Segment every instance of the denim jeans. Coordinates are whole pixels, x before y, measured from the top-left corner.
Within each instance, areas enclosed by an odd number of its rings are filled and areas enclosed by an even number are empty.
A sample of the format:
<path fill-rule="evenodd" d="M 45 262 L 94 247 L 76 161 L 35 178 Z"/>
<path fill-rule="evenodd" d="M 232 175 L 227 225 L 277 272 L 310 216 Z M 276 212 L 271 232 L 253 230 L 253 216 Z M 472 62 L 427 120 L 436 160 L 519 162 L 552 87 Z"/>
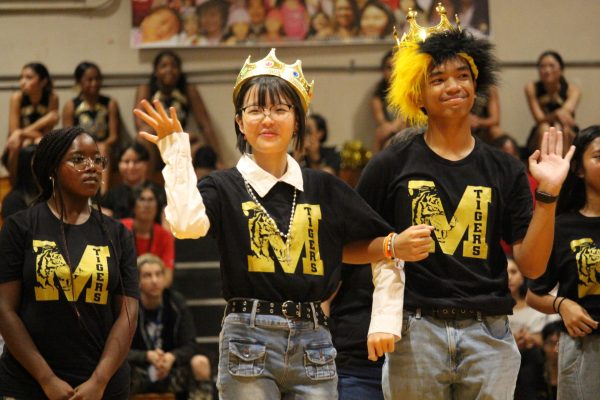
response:
<path fill-rule="evenodd" d="M 403 319 L 402 338 L 396 345 L 395 352 L 387 354 L 383 369 L 382 385 L 385 399 L 420 400 L 465 400 L 476 399 L 481 400 L 512 399 L 520 363 L 520 356 L 517 346 L 510 330 L 506 316 L 483 317 L 480 322 L 476 319 L 456 320 L 447 320 L 426 316 L 418 316 L 405 310 Z"/>
<path fill-rule="evenodd" d="M 377 378 L 359 377 L 352 375 L 347 375 L 339 371 L 338 372 L 338 384 L 339 400 L 383 400 L 383 395 L 381 385 L 381 379 Z"/>
<path fill-rule="evenodd" d="M 217 386 L 221 400 L 238 399 L 261 400 L 289 399 L 326 400 L 337 400 L 337 376 L 335 364 L 336 351 L 333 346 L 329 330 L 310 321 L 287 319 L 281 316 L 257 315 L 252 319 L 250 314 L 231 313 L 225 317 L 220 337 L 220 344 Z"/>
<path fill-rule="evenodd" d="M 558 400 L 585 400 L 598 399 L 600 395 L 600 335 L 590 335 L 574 338 L 563 332 L 560 337 L 559 344 L 559 349 L 558 396 Z"/>

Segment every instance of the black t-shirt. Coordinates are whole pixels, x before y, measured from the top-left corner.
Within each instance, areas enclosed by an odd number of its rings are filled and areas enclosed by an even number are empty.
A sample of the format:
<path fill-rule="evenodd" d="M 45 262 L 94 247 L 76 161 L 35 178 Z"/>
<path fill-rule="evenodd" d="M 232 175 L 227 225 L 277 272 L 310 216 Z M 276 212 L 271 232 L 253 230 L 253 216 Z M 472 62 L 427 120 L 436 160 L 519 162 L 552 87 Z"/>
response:
<path fill-rule="evenodd" d="M 13 190 L 8 193 L 2 202 L 1 212 L 2 218 L 6 219 L 11 215 L 19 211 L 24 210 L 28 208 L 28 203 L 23 192 L 19 190 Z"/>
<path fill-rule="evenodd" d="M 512 312 L 513 301 L 508 290 L 505 256 L 500 245 L 501 238 L 511 244 L 524 238 L 532 213 L 532 201 L 528 181 L 522 164 L 508 155 L 490 147 L 476 139 L 473 151 L 461 161 L 449 161 L 439 156 L 426 145 L 423 135 L 393 145 L 377 155 L 365 168 L 357 189 L 367 202 L 400 232 L 412 225 L 427 224 L 436 227 L 432 235 L 435 243 L 424 261 L 406 263 L 405 307 L 413 308 L 420 307 L 451 306 L 478 309 L 491 314 L 508 314 Z"/>
<path fill-rule="evenodd" d="M 563 296 L 580 304 L 590 315 L 595 320 L 600 320 L 600 217 L 586 217 L 578 212 L 571 212 L 558 216 L 556 221 L 554 242 L 551 257 L 544 275 L 530 283 L 529 288 L 535 293 L 541 295 L 547 294 L 558 284 L 558 296 Z M 595 329 L 592 333 L 599 334 L 600 329 Z"/>
<path fill-rule="evenodd" d="M 199 182 L 198 186 L 203 198 L 211 224 L 211 232 L 218 238 L 224 297 L 228 299 L 235 297 L 255 298 L 272 301 L 314 301 L 326 299 L 334 292 L 339 281 L 343 246 L 353 241 L 387 235 L 392 229 L 350 187 L 336 177 L 321 171 L 303 169 L 304 192 L 298 191 L 291 237 L 289 257 L 285 242 L 272 226 L 268 218 L 254 202 L 247 191 L 242 177 L 238 170 L 234 168 L 212 173 Z M 263 199 L 255 195 L 282 232 L 287 234 L 290 218 L 294 188 L 286 183 L 278 182 Z"/>
<path fill-rule="evenodd" d="M 330 324 L 333 342 L 338 353 L 336 359 L 336 365 L 338 372 L 345 373 L 355 376 L 380 379 L 382 373 L 383 357 L 376 362 L 368 360 L 367 339 L 371 316 L 373 287 L 371 269 L 370 265 L 348 265 L 344 264 L 342 270 L 342 285 L 331 305 L 331 317 Z"/>
<path fill-rule="evenodd" d="M 107 231 L 112 240 L 111 244 L 102 230 L 99 213 L 95 209 L 88 220 L 80 225 L 65 225 L 65 232 L 69 253 L 64 249 L 59 220 L 51 213 L 46 203 L 41 203 L 29 209 L 18 213 L 7 220 L 0 233 L 0 283 L 22 281 L 21 302 L 18 313 L 35 345 L 54 373 L 74 387 L 88 379 L 96 367 L 103 351 L 105 343 L 116 317 L 112 304 L 114 294 L 139 298 L 135 250 L 131 234 L 119 222 L 107 217 L 102 217 Z M 45 398 L 39 385 L 11 354 L 6 345 L 0 360 L 0 394 L 26 399 Z M 129 388 L 129 367 L 125 362 L 109 382 L 105 392 L 105 398 L 126 394 Z M 65 260 L 69 260 L 73 268 L 71 274 Z M 78 320 L 77 311 L 81 314 Z"/>

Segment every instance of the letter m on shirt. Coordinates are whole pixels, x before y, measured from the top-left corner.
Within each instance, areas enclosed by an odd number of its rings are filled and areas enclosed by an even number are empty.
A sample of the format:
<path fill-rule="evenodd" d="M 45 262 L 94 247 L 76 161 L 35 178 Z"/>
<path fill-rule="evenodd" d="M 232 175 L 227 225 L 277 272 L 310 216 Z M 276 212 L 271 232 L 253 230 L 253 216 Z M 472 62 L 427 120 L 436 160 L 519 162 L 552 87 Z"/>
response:
<path fill-rule="evenodd" d="M 444 254 L 454 255 L 461 241 L 463 245 L 463 257 L 487 259 L 488 247 L 486 240 L 487 232 L 488 210 L 491 199 L 491 188 L 480 186 L 467 186 L 452 217 L 448 219 L 437 189 L 433 181 L 410 180 L 408 184 L 408 189 L 411 200 L 412 220 L 413 225 L 424 224 L 433 225 L 435 238 Z M 429 251 L 435 253 L 435 243 L 433 243 Z"/>

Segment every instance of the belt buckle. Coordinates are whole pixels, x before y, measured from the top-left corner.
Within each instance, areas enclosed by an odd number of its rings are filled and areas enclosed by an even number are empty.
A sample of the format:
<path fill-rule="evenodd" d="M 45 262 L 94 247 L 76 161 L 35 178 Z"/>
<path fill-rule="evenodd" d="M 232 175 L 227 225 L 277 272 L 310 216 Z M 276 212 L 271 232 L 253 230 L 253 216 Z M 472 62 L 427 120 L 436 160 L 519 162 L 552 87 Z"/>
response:
<path fill-rule="evenodd" d="M 291 306 L 295 307 L 296 309 L 294 301 L 288 300 L 283 303 L 281 308 L 283 316 L 287 318 L 294 318 L 295 316 L 294 314 L 290 315 L 288 313 L 288 307 Z"/>

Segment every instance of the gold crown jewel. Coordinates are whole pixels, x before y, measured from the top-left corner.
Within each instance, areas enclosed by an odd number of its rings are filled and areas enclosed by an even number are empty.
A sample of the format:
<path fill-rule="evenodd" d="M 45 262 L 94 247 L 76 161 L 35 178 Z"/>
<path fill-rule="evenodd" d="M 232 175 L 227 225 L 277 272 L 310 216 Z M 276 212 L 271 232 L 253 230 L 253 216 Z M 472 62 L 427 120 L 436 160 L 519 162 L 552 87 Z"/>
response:
<path fill-rule="evenodd" d="M 301 61 L 297 60 L 294 64 L 286 64 L 278 60 L 275 53 L 276 49 L 273 47 L 266 57 L 254 63 L 250 62 L 251 56 L 248 57 L 237 77 L 233 92 L 233 98 L 234 104 L 241 88 L 244 83 L 249 79 L 256 76 L 266 75 L 279 77 L 288 82 L 300 97 L 304 111 L 307 112 L 313 94 L 314 80 L 309 84 L 304 77 L 301 65 Z"/>
<path fill-rule="evenodd" d="M 411 9 L 410 8 L 407 16 L 407 20 L 409 27 L 408 31 L 403 34 L 402 38 L 398 41 L 398 36 L 396 31 L 394 28 L 394 36 L 399 47 L 404 47 L 424 42 L 430 35 L 440 33 L 451 31 L 462 31 L 459 18 L 455 13 L 456 27 L 453 26 L 448 19 L 445 7 L 441 3 L 437 3 L 436 10 L 440 17 L 440 21 L 437 25 L 430 27 L 422 27 L 416 22 L 417 12 Z"/>

